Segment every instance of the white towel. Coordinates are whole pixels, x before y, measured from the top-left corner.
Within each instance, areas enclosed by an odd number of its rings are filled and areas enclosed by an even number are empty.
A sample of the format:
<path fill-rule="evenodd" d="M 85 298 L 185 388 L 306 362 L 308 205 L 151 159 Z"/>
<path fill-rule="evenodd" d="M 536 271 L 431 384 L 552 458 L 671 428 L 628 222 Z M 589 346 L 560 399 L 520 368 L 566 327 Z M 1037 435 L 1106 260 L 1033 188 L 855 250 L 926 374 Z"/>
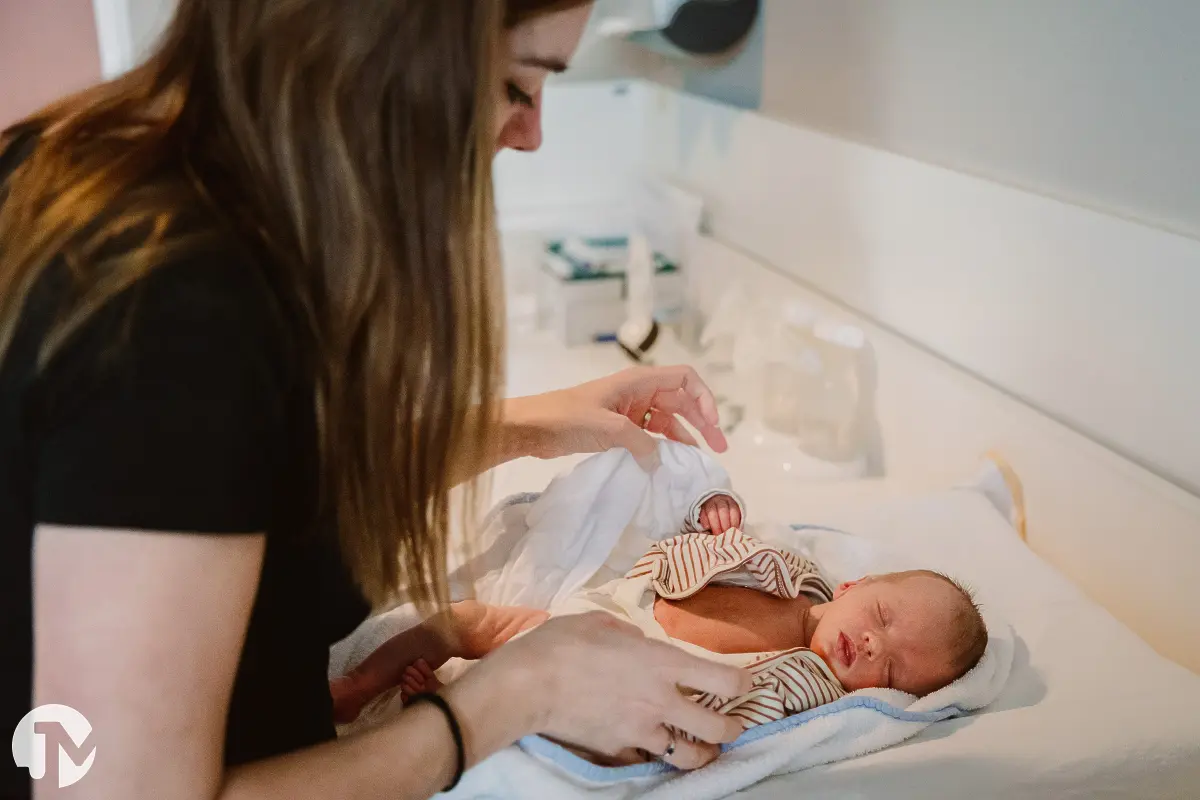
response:
<path fill-rule="evenodd" d="M 984 707 L 997 697 L 1007 678 L 1013 655 L 1013 634 L 1006 622 L 984 612 L 991 636 L 983 659 L 967 676 L 924 699 L 886 689 L 856 691 L 831 704 L 745 732 L 714 764 L 693 773 L 681 773 L 658 763 L 619 768 L 600 768 L 539 737 L 530 737 L 472 769 L 450 798 L 671 798 L 717 798 L 745 788 L 769 776 L 836 761 L 888 747 L 916 734 L 932 723 Z M 480 601 L 547 608 L 579 589 L 623 575 L 644 553 L 650 542 L 674 535 L 693 501 L 709 489 L 730 487 L 727 474 L 699 450 L 663 441 L 659 448 L 662 465 L 648 476 L 625 451 L 611 451 L 586 460 L 567 475 L 552 482 L 543 494 L 511 498 L 489 515 L 480 537 L 479 555 L 452 575 L 461 591 L 474 576 Z M 825 529 L 751 523 L 749 530 L 758 538 L 815 560 L 834 583 L 868 574 L 911 568 L 911 564 L 846 533 Z M 341 675 L 389 638 L 420 620 L 410 607 L 404 607 L 372 619 L 332 650 L 331 675 Z M 398 699 L 391 695 L 371 704 L 350 730 L 371 725 L 398 712 Z"/>

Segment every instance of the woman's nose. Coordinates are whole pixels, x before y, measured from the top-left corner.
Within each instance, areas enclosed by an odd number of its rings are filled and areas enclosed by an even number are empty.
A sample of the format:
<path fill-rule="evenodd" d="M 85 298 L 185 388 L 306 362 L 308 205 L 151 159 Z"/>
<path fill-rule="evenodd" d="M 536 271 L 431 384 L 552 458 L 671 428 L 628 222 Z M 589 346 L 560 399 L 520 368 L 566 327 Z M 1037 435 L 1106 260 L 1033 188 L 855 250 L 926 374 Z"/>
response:
<path fill-rule="evenodd" d="M 541 119 L 541 105 L 530 108 L 521 108 L 517 110 L 502 129 L 499 144 L 500 148 L 507 148 L 520 151 L 532 152 L 537 150 L 541 147 L 543 139 Z"/>

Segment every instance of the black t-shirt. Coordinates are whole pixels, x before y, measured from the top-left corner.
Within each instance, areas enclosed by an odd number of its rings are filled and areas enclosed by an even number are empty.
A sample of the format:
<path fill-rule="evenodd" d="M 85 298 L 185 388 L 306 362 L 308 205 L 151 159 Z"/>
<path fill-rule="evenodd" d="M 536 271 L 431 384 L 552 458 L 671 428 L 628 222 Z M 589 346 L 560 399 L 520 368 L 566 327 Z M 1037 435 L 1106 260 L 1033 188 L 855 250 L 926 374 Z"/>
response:
<path fill-rule="evenodd" d="M 225 757 L 232 766 L 328 740 L 335 735 L 326 674 L 330 645 L 352 631 L 369 609 L 343 565 L 332 531 L 317 518 L 317 445 L 312 378 L 295 325 L 263 264 L 228 234 L 200 252 L 160 266 L 91 317 L 44 370 L 36 368 L 38 351 L 73 288 L 66 266 L 57 262 L 44 272 L 31 295 L 0 372 L 0 738 L 4 742 L 31 707 L 32 666 L 31 551 L 35 524 L 212 534 L 267 533 L 264 561 L 229 709 Z M 0 774 L 0 797 L 28 796 L 29 776 L 6 756 Z M 18 156 L 11 147 L 0 159 L 0 203 Z"/>

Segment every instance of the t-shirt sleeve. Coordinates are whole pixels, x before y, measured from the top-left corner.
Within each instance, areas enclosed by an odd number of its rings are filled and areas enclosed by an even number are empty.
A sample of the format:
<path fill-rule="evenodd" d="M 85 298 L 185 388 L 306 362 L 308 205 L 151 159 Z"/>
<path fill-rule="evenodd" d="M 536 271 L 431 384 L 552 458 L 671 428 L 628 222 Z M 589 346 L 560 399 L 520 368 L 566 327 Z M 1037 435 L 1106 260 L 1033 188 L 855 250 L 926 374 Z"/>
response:
<path fill-rule="evenodd" d="M 197 260 L 160 267 L 93 316 L 52 360 L 39 378 L 35 405 L 35 519 L 48 524 L 204 533 L 264 532 L 270 526 L 278 472 L 286 436 L 284 386 L 264 288 L 252 278 L 246 263 Z"/>

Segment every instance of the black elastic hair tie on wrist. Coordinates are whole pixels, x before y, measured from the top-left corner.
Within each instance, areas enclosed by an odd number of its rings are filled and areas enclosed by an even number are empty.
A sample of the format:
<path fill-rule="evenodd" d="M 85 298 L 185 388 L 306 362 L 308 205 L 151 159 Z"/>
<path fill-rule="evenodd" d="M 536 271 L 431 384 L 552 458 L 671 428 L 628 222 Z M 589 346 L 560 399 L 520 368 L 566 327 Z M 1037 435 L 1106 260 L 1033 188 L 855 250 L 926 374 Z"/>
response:
<path fill-rule="evenodd" d="M 456 765 L 454 777 L 448 786 L 441 791 L 448 792 L 456 788 L 464 775 L 466 764 L 466 757 L 464 741 L 461 728 L 455 714 L 447 701 L 441 696 L 435 693 L 424 693 L 413 696 L 410 700 L 410 705 L 420 702 L 429 702 L 438 708 L 445 718 L 452 735 L 456 748 Z"/>

